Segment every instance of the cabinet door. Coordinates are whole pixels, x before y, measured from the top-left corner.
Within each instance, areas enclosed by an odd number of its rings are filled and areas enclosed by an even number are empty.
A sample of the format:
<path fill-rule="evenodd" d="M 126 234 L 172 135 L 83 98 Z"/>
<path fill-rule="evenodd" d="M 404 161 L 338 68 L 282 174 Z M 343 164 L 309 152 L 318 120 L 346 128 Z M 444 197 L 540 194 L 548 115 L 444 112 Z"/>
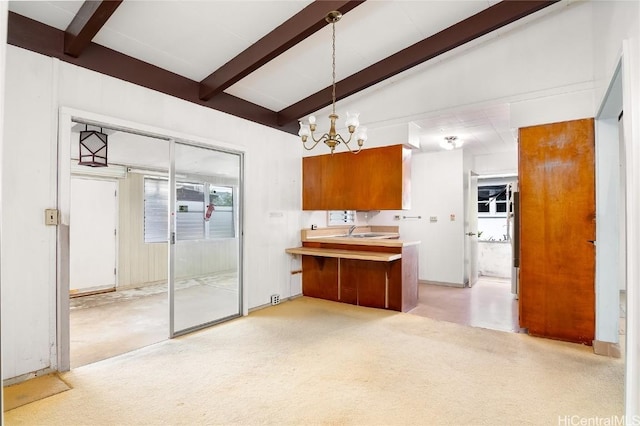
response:
<path fill-rule="evenodd" d="M 400 145 L 366 149 L 355 155 L 347 152 L 303 158 L 303 210 L 390 210 L 410 208 L 410 172 L 411 150 Z"/>
<path fill-rule="evenodd" d="M 329 173 L 325 170 L 327 161 L 326 156 L 316 156 L 312 157 L 306 157 L 302 159 L 303 173 L 303 201 L 302 199 L 303 210 L 331 210 L 325 195 L 329 193 L 324 187 L 324 177 Z"/>
<path fill-rule="evenodd" d="M 385 308 L 387 285 L 386 286 L 387 262 L 381 262 L 346 259 L 342 259 L 340 265 L 340 275 L 341 295 L 346 288 L 349 295 L 354 289 L 357 290 L 357 299 L 355 303 L 361 306 L 377 308 Z"/>
<path fill-rule="evenodd" d="M 302 277 L 303 295 L 313 297 L 334 301 L 338 301 L 338 259 L 312 256 L 302 256 L 302 268 L 303 272 Z"/>

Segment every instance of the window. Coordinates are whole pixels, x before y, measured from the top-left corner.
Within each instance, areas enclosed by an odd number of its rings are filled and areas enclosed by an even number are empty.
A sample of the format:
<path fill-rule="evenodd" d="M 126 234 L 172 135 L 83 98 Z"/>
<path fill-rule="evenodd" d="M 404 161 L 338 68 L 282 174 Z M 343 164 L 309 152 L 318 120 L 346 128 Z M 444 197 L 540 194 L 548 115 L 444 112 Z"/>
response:
<path fill-rule="evenodd" d="M 177 182 L 176 193 L 177 197 L 176 210 L 176 240 L 193 240 L 223 238 L 233 238 L 235 234 L 235 226 L 233 200 L 233 187 L 215 186 L 207 183 Z M 164 179 L 145 177 L 144 182 L 144 239 L 145 243 L 164 242 L 168 241 L 168 222 L 167 218 L 168 204 L 168 181 Z"/>
<path fill-rule="evenodd" d="M 344 210 L 342 211 L 328 211 L 328 226 L 345 225 L 350 225 L 355 224 L 355 220 L 356 214 L 355 210 Z"/>
<path fill-rule="evenodd" d="M 495 216 L 501 216 L 506 217 L 508 207 L 511 194 L 510 184 L 502 184 L 500 185 L 484 185 L 478 187 L 478 213 L 482 216 L 490 215 Z M 511 211 L 510 206 L 508 211 Z"/>
<path fill-rule="evenodd" d="M 210 186 L 209 193 L 209 204 L 213 207 L 211 213 L 211 218 L 209 224 L 208 234 L 209 238 L 233 238 L 235 235 L 235 225 L 233 209 L 233 188 L 229 187 L 215 186 Z"/>
<path fill-rule="evenodd" d="M 168 242 L 168 185 L 166 180 L 146 178 L 144 180 L 144 243 L 164 242 Z"/>

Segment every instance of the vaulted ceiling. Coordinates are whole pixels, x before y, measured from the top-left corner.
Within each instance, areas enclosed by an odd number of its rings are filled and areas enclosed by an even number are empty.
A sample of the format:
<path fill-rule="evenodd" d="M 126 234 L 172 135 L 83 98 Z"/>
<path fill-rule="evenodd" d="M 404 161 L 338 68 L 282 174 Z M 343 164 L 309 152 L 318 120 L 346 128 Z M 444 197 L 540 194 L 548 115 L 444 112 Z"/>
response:
<path fill-rule="evenodd" d="M 246 119 L 290 133 L 298 133 L 298 120 L 331 104 L 331 31 L 324 17 L 329 10 L 340 10 L 344 16 L 336 26 L 337 100 L 345 99 L 372 86 L 383 84 L 387 79 L 401 77 L 404 72 L 552 5 L 556 1 L 341 1 L 311 1 L 21 1 L 9 3 L 8 43 Z M 497 106 L 489 111 L 479 112 L 484 120 L 503 118 L 504 107 Z"/>

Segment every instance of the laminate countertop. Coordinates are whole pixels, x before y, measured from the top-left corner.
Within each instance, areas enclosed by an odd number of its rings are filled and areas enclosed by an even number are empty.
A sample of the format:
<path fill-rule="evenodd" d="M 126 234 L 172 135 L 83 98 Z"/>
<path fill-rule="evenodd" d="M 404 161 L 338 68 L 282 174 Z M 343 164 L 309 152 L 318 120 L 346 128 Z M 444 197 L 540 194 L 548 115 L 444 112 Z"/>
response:
<path fill-rule="evenodd" d="M 403 247 L 419 245 L 421 241 L 411 241 L 402 239 L 398 236 L 372 237 L 363 237 L 365 238 L 355 237 L 327 236 L 321 237 L 313 237 L 303 240 L 303 243 L 341 244 L 348 245 L 376 246 L 387 247 Z"/>
<path fill-rule="evenodd" d="M 322 248 L 304 247 L 298 247 L 296 248 L 289 248 L 285 250 L 287 253 L 292 254 L 305 255 L 310 256 L 360 260 L 372 261 L 389 262 L 395 260 L 401 259 L 402 255 L 399 253 L 386 253 L 367 251 L 333 249 Z"/>
<path fill-rule="evenodd" d="M 325 244 L 337 244 L 367 246 L 394 247 L 405 247 L 419 245 L 421 241 L 403 239 L 397 231 L 397 227 L 385 226 L 373 227 L 375 226 L 368 226 L 366 227 L 358 227 L 352 232 L 351 236 L 347 236 L 348 232 L 348 228 L 326 228 L 315 230 L 303 229 L 301 233 L 301 240 L 304 246 L 313 246 Z"/>

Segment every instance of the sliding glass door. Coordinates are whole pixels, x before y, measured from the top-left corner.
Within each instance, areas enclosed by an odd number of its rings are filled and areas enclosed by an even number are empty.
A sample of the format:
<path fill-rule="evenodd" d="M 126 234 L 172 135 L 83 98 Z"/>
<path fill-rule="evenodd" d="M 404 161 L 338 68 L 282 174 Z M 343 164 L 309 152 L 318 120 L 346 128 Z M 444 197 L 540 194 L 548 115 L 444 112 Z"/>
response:
<path fill-rule="evenodd" d="M 170 294 L 171 336 L 179 335 L 241 314 L 241 219 L 242 158 L 240 154 L 220 151 L 202 147 L 172 142 L 172 163 L 170 177 L 170 211 L 169 290 Z"/>

